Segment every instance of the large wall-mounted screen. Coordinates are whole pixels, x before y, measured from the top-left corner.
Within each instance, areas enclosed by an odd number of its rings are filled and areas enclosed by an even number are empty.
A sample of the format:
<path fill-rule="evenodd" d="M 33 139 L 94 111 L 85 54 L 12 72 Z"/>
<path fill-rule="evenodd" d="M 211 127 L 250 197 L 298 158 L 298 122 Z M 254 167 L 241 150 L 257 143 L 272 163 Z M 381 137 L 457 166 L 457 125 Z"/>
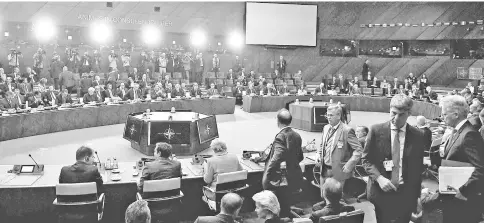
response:
<path fill-rule="evenodd" d="M 316 46 L 317 32 L 317 5 L 278 4 L 274 3 L 246 3 L 246 44 L 269 45 L 294 46 Z"/>

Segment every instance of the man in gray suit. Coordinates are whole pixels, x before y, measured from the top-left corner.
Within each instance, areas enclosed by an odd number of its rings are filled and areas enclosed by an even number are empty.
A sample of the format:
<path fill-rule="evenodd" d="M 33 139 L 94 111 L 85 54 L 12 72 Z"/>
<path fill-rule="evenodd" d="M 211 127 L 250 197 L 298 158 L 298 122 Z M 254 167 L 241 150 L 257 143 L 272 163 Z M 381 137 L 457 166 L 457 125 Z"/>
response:
<path fill-rule="evenodd" d="M 173 178 L 180 177 L 182 176 L 181 163 L 178 161 L 172 159 L 172 146 L 169 144 L 161 142 L 156 144 L 154 151 L 154 155 L 156 159 L 155 161 L 147 163 L 145 167 L 142 172 L 142 175 L 140 179 L 140 183 L 138 186 L 138 191 L 142 192 L 145 179 L 146 180 L 157 180 Z"/>
<path fill-rule="evenodd" d="M 220 206 L 221 210 L 219 214 L 215 216 L 204 216 L 198 217 L 195 221 L 195 223 L 233 223 L 237 222 L 235 219 L 237 216 L 242 206 L 243 202 L 242 198 L 238 195 L 234 193 L 228 193 L 222 197 Z"/>
<path fill-rule="evenodd" d="M 332 105 L 328 107 L 326 116 L 329 122 L 323 129 L 321 148 L 318 151 L 321 163 L 321 175 L 320 180 L 321 188 L 327 178 L 334 178 L 343 184 L 347 179 L 353 176 L 353 172 L 362 155 L 362 146 L 355 134 L 354 130 L 341 121 L 342 107 L 338 105 Z M 321 189 L 321 197 L 323 192 Z"/>

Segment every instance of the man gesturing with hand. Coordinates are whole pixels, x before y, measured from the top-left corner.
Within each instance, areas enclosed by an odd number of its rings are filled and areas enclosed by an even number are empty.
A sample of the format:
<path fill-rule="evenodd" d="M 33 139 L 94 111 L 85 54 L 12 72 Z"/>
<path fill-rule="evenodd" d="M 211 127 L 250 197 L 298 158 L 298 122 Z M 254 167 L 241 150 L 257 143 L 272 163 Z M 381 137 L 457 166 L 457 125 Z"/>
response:
<path fill-rule="evenodd" d="M 402 95 L 395 95 L 390 102 L 390 121 L 372 126 L 366 140 L 366 144 L 364 148 L 362 158 L 364 167 L 370 176 L 367 194 L 368 200 L 374 204 L 376 217 L 378 223 L 386 223 L 390 222 L 399 223 L 409 223 L 412 212 L 416 207 L 421 188 L 423 166 L 424 146 L 430 144 L 430 137 L 425 135 L 423 131 L 406 123 L 411 111 L 414 102 L 408 96 Z"/>

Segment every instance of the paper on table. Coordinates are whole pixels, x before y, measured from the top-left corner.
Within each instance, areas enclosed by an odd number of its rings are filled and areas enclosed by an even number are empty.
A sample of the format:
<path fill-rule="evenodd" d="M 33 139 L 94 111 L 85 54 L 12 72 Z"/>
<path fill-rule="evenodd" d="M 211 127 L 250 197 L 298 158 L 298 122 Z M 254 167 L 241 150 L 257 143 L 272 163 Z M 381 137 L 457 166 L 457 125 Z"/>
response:
<path fill-rule="evenodd" d="M 451 186 L 457 189 L 459 188 L 466 183 L 472 174 L 475 168 L 473 167 L 457 167 L 441 166 L 439 169 L 439 192 L 443 194 L 456 194 L 456 191 L 453 190 L 448 187 Z"/>

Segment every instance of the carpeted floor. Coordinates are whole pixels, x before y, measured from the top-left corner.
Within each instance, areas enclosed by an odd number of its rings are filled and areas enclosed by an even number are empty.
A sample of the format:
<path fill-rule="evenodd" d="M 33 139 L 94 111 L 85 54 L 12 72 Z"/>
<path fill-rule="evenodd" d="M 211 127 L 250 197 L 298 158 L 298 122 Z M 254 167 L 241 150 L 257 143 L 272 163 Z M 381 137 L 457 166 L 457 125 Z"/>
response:
<path fill-rule="evenodd" d="M 130 148 L 130 143 L 122 138 L 122 133 L 124 128 L 124 124 L 114 125 L 61 132 L 18 139 L 0 142 L 0 164 L 7 165 L 23 163 L 32 163 L 27 154 L 31 154 L 36 159 L 38 163 L 47 164 L 62 164 L 67 165 L 75 162 L 75 151 L 82 145 L 90 145 L 97 151 L 102 161 L 110 157 L 116 157 L 119 162 L 134 162 L 145 156 L 135 150 Z M 230 153 L 238 154 L 247 149 L 252 150 L 259 149 L 261 150 L 271 143 L 275 135 L 278 131 L 276 117 L 276 112 L 260 113 L 247 113 L 237 107 L 234 114 L 217 116 L 218 126 L 220 139 L 226 142 Z M 386 121 L 390 118 L 388 113 L 378 113 L 353 111 L 350 126 L 354 127 L 362 125 L 367 126 Z M 316 145 L 320 144 L 321 133 L 311 132 L 296 130 L 301 135 L 304 144 L 316 138 Z M 367 203 L 358 203 L 356 205 L 367 213 L 365 217 L 365 222 L 375 222 L 372 206 Z M 261 222 L 256 219 L 255 212 L 245 217 L 244 222 Z M 415 124 L 415 117 L 410 117 L 408 123 Z M 306 204 L 306 208 L 310 208 L 310 204 Z"/>

